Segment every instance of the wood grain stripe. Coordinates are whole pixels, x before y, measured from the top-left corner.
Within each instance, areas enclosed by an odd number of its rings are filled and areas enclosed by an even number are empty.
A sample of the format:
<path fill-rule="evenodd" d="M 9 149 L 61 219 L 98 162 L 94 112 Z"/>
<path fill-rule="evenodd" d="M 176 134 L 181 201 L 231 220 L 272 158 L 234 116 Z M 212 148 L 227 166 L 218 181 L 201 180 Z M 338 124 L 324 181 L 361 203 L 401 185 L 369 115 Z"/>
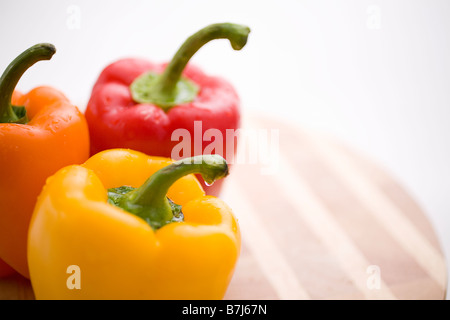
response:
<path fill-rule="evenodd" d="M 236 213 L 242 232 L 243 241 L 249 248 L 252 254 L 258 262 L 260 269 L 262 270 L 276 292 L 279 298 L 285 300 L 291 300 L 310 299 L 309 295 L 300 284 L 294 272 L 291 268 L 289 263 L 281 253 L 281 250 L 277 247 L 259 216 L 256 214 L 252 204 L 247 201 L 245 196 L 245 190 L 242 190 L 240 184 L 236 183 L 234 179 L 230 179 L 227 183 L 226 195 L 223 195 L 225 199 L 229 197 L 233 199 L 233 209 Z"/>
<path fill-rule="evenodd" d="M 296 170 L 292 165 L 287 157 L 282 153 L 280 156 L 279 171 L 275 176 L 279 178 L 275 180 L 281 189 L 282 187 L 285 195 L 292 202 L 298 204 L 299 210 L 296 211 L 309 226 L 328 250 L 330 254 L 335 256 L 341 267 L 346 273 L 348 277 L 363 295 L 368 299 L 395 299 L 395 297 L 386 284 L 380 278 L 380 285 L 379 289 L 372 289 L 368 287 L 367 282 L 369 277 L 367 270 L 370 264 L 348 236 L 335 220 L 332 213 L 323 204 L 320 199 L 310 188 L 301 176 L 295 174 Z"/>
<path fill-rule="evenodd" d="M 277 294 L 272 287 L 272 286 L 259 266 L 258 263 L 247 246 L 245 242 L 241 245 L 241 253 L 237 264 L 236 269 L 225 296 L 223 300 L 268 300 L 266 299 L 274 300 L 279 299 Z"/>
<path fill-rule="evenodd" d="M 384 227 L 391 235 L 417 262 L 427 273 L 431 278 L 435 280 L 443 290 L 446 286 L 446 268 L 444 259 L 440 253 L 422 234 L 411 222 L 376 186 L 365 178 L 365 175 L 357 170 L 358 166 L 348 157 L 337 148 L 335 144 L 329 142 L 329 137 L 325 142 L 324 137 L 319 137 L 319 135 L 309 136 L 312 142 L 311 145 L 321 156 L 321 157 L 333 171 L 347 186 L 369 210 L 372 214 Z"/>
<path fill-rule="evenodd" d="M 239 197 L 245 197 L 252 205 L 274 242 L 290 265 L 302 286 L 308 293 L 311 299 L 333 299 L 343 297 L 355 299 L 364 299 L 364 297 L 352 283 L 333 255 L 330 255 L 328 250 L 296 211 L 301 208 L 301 198 L 294 204 L 285 197 L 284 192 L 273 180 L 273 175 L 261 175 L 261 168 L 256 165 L 238 165 L 233 168 L 231 178 L 237 181 L 245 192 Z M 226 199 L 229 204 L 234 208 L 234 198 Z"/>
<path fill-rule="evenodd" d="M 408 218 L 418 231 L 429 241 L 431 245 L 440 250 L 440 242 L 435 232 L 434 226 L 430 222 L 429 217 L 425 214 L 419 204 L 413 199 L 404 186 L 392 178 L 392 174 L 389 174 L 387 170 L 380 165 L 376 163 L 366 155 L 351 149 L 347 146 L 340 144 L 339 146 L 340 152 L 345 153 L 347 157 L 353 158 L 353 164 L 358 163 L 358 171 L 365 172 L 366 178 L 379 188 L 382 193 L 388 198 L 390 202 L 394 203 L 401 212 L 408 217 Z"/>

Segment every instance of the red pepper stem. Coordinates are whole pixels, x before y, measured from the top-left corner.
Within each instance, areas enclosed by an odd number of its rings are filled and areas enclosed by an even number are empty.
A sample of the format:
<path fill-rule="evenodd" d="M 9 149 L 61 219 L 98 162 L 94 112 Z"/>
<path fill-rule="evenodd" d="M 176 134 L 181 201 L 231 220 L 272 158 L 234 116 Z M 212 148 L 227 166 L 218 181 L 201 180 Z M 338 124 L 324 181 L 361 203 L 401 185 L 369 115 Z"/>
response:
<path fill-rule="evenodd" d="M 210 41 L 216 39 L 228 39 L 233 49 L 238 50 L 242 49 L 245 45 L 250 31 L 248 27 L 240 25 L 228 23 L 221 23 L 207 26 L 189 37 L 179 49 L 162 74 L 156 74 L 152 72 L 146 73 L 134 80 L 130 87 L 131 93 L 134 101 L 138 103 L 152 103 L 167 111 L 172 107 L 178 104 L 190 102 L 194 100 L 198 91 L 196 84 L 189 80 L 181 77 L 182 73 L 191 57 L 204 45 Z"/>
<path fill-rule="evenodd" d="M 249 27 L 236 24 L 226 23 L 219 23 L 210 25 L 200 30 L 188 38 L 178 50 L 156 84 L 157 90 L 161 92 L 161 94 L 171 96 L 174 91 L 184 69 L 191 58 L 200 48 L 211 40 L 220 39 L 229 39 L 231 45 L 234 50 L 241 50 L 245 45 L 250 31 Z"/>
<path fill-rule="evenodd" d="M 0 79 L 0 123 L 23 123 L 27 121 L 26 116 L 26 110 L 22 107 L 16 107 L 12 106 L 11 101 L 14 90 L 17 84 L 25 71 L 37 62 L 43 60 L 50 60 L 53 55 L 56 51 L 55 47 L 51 44 L 45 43 L 37 44 L 29 48 L 23 52 L 12 61 L 5 70 Z M 21 111 L 19 116 L 17 110 Z"/>
<path fill-rule="evenodd" d="M 173 218 L 172 209 L 167 198 L 168 191 L 172 184 L 184 176 L 191 174 L 201 174 L 206 182 L 211 183 L 228 175 L 228 166 L 226 160 L 219 155 L 201 155 L 177 161 L 161 169 L 152 175 L 142 186 L 127 193 L 119 201 L 118 206 L 127 211 L 137 215 L 145 220 L 156 229 L 170 222 Z"/>

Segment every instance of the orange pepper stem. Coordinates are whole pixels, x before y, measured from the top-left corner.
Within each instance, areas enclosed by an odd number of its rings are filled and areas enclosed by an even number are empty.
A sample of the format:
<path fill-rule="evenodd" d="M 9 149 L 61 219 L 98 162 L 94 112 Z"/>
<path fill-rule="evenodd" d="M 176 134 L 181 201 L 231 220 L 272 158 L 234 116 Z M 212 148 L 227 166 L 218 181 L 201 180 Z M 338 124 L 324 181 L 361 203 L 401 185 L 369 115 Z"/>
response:
<path fill-rule="evenodd" d="M 45 43 L 37 44 L 29 48 L 23 52 L 12 61 L 5 70 L 0 79 L 0 123 L 25 123 L 29 121 L 26 115 L 26 111 L 24 107 L 19 107 L 11 105 L 11 100 L 15 87 L 25 71 L 38 61 L 45 60 L 50 60 L 53 55 L 56 51 L 55 47 L 51 44 Z"/>
<path fill-rule="evenodd" d="M 114 204 L 127 211 L 141 217 L 149 223 L 154 229 L 158 229 L 164 225 L 173 221 L 173 204 L 167 197 L 168 190 L 177 180 L 189 174 L 201 174 L 205 181 L 211 184 L 216 180 L 224 177 L 228 175 L 228 166 L 226 160 L 222 157 L 218 155 L 201 155 L 177 161 L 161 169 L 155 173 L 140 187 L 124 194 L 119 199 L 115 199 Z"/>

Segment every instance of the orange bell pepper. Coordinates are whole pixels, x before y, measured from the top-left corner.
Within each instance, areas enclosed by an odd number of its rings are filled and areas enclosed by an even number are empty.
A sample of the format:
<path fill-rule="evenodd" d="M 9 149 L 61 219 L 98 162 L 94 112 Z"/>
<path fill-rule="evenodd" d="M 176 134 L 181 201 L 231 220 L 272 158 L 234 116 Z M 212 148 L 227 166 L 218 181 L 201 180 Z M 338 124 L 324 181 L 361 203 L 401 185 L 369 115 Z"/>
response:
<path fill-rule="evenodd" d="M 0 259 L 0 278 L 2 278 L 11 275 L 15 273 L 15 270 L 5 262 L 4 261 Z"/>
<path fill-rule="evenodd" d="M 47 178 L 64 166 L 82 163 L 89 157 L 89 137 L 87 124 L 84 116 L 76 106 L 72 105 L 66 96 L 58 90 L 45 86 L 35 88 L 26 94 L 22 94 L 14 90 L 22 74 L 31 66 L 38 61 L 51 59 L 56 50 L 52 44 L 38 44 L 26 50 L 10 63 L 0 79 L 0 235 L 0 258 L 25 277 L 29 278 L 29 273 L 27 261 L 27 236 L 29 222 L 38 196 Z"/>

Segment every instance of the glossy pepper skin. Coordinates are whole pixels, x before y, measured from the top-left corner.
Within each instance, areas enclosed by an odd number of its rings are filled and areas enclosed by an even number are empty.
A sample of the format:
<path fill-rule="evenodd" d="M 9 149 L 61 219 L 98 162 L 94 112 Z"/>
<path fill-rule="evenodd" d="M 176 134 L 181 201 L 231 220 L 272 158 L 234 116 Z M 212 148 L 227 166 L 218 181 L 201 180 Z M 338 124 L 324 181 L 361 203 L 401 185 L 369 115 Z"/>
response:
<path fill-rule="evenodd" d="M 207 75 L 197 67 L 187 64 L 191 56 L 206 43 L 214 39 L 225 38 L 229 40 L 235 50 L 240 50 L 246 43 L 249 30 L 246 26 L 225 23 L 207 26 L 189 38 L 179 49 L 170 63 L 157 64 L 144 59 L 132 58 L 121 59 L 107 66 L 101 73 L 93 88 L 85 113 L 91 133 L 91 155 L 109 148 L 128 148 L 140 151 L 150 155 L 167 157 L 177 159 L 203 154 L 211 141 L 204 139 L 204 134 L 210 129 L 220 130 L 222 148 L 213 152 L 224 156 L 231 165 L 236 150 L 237 138 L 233 137 L 233 144 L 226 143 L 226 129 L 235 130 L 240 127 L 240 98 L 231 84 L 222 78 Z M 173 154 L 174 147 L 180 143 L 180 137 L 173 137 L 172 133 L 178 129 L 185 129 L 190 135 L 190 150 L 190 154 Z M 218 196 L 220 192 L 223 179 L 208 187 L 199 176 L 199 180 L 208 194 Z M 155 78 L 143 85 L 139 82 L 141 93 L 133 86 L 147 74 L 155 74 Z M 201 129 L 193 127 L 196 121 L 201 123 Z"/>
<path fill-rule="evenodd" d="M 99 152 L 82 165 L 63 168 L 50 178 L 39 197 L 30 225 L 28 257 L 30 266 L 31 282 L 37 299 L 222 299 L 232 276 L 239 255 L 241 239 L 238 223 L 231 210 L 221 199 L 211 196 L 206 196 L 198 181 L 192 173 L 166 182 L 166 171 L 172 170 L 176 163 L 164 158 L 148 156 L 140 152 L 122 149 L 116 149 Z M 184 221 L 168 223 L 155 230 L 142 218 L 108 202 L 107 190 L 125 185 L 145 190 L 143 198 L 157 194 L 165 196 L 151 200 L 150 210 L 167 195 L 174 203 L 182 206 Z M 80 272 L 79 289 L 69 289 L 66 284 L 69 275 L 66 271 L 70 265 L 78 265 Z M 217 178 L 217 172 L 208 178 Z M 136 207 L 136 202 L 130 207 Z"/>
<path fill-rule="evenodd" d="M 0 91 L 2 95 L 0 99 L 0 233 L 0 257 L 8 264 L 23 276 L 29 278 L 27 259 L 27 238 L 29 222 L 38 196 L 47 178 L 61 168 L 70 164 L 81 164 L 89 158 L 89 140 L 88 127 L 83 114 L 68 99 L 64 94 L 53 88 L 46 86 L 37 87 L 25 94 L 13 90 L 22 73 L 32 64 L 38 60 L 49 59 L 55 51 L 54 47 L 49 44 L 39 44 L 27 50 L 12 62 L 1 78 Z M 23 106 L 12 109 L 10 105 Z"/>
<path fill-rule="evenodd" d="M 14 269 L 5 262 L 4 261 L 0 259 L 0 278 L 6 277 L 11 275 L 15 273 L 16 273 Z"/>

